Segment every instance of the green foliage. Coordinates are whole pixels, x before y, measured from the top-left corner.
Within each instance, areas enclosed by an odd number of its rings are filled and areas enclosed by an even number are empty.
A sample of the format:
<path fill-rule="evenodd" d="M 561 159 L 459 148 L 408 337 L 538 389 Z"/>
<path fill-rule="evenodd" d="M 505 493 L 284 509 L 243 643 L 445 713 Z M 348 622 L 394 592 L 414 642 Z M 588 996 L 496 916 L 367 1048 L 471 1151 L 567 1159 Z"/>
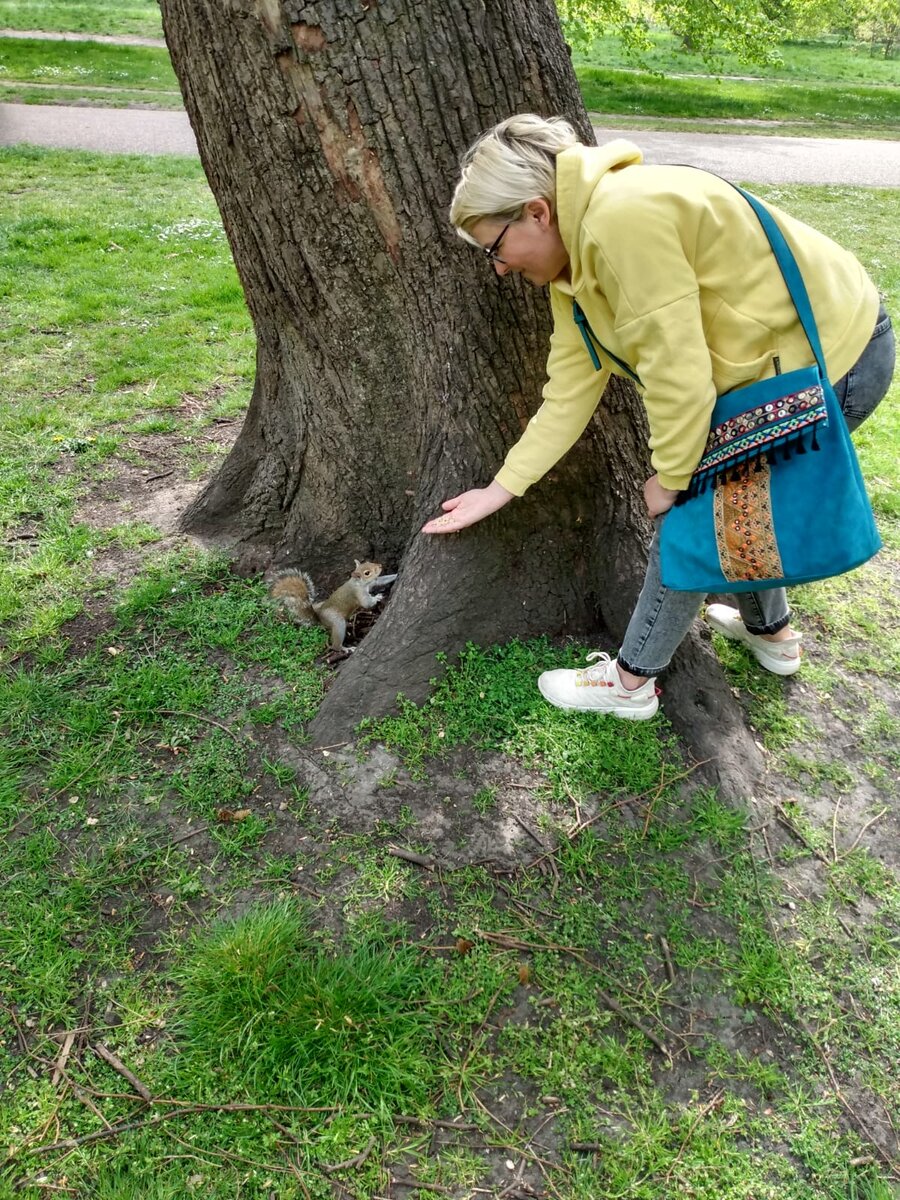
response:
<path fill-rule="evenodd" d="M 895 56 L 900 38 L 900 13 L 895 0 L 832 0 L 792 0 L 786 16 L 793 31 L 802 35 L 841 34 L 852 36 L 868 44 L 870 54 L 879 54 L 886 60 Z"/>
<path fill-rule="evenodd" d="M 713 0 L 651 0 L 644 10 L 636 9 L 624 0 L 557 0 L 557 8 L 565 36 L 576 45 L 583 46 L 602 33 L 614 31 L 622 37 L 626 49 L 636 58 L 649 46 L 647 12 L 651 21 L 662 25 L 677 35 L 687 48 L 699 54 L 705 62 L 714 66 L 718 52 L 723 49 L 733 54 L 743 63 L 763 63 L 771 61 L 777 54 L 777 42 L 783 31 L 771 18 L 766 5 L 757 0 L 733 0 L 724 6 Z"/>
<path fill-rule="evenodd" d="M 185 963 L 178 970 L 188 1050 L 231 1067 L 250 1091 L 262 1099 L 303 1105 L 403 1111 L 424 1106 L 435 1079 L 434 1021 L 427 1007 L 427 972 L 413 952 L 365 941 L 345 952 L 333 954 L 316 948 L 306 932 L 303 916 L 292 901 L 252 909 L 233 922 L 195 938 Z"/>
<path fill-rule="evenodd" d="M 868 45 L 860 42 L 827 38 L 814 41 L 789 40 L 780 44 L 778 58 L 766 64 L 754 65 L 753 78 L 746 78 L 746 69 L 735 56 L 722 53 L 717 64 L 717 72 L 724 76 L 745 77 L 743 81 L 750 85 L 760 79 L 791 81 L 822 85 L 841 82 L 867 84 L 900 82 L 900 68 L 896 63 L 872 56 Z M 710 66 L 697 54 L 687 50 L 675 36 L 663 30 L 651 30 L 648 34 L 648 48 L 642 53 L 639 65 L 648 71 L 661 76 L 682 75 L 705 75 Z M 610 68 L 633 67 L 635 63 L 617 36 L 603 36 L 575 52 L 573 57 L 576 64 Z"/>

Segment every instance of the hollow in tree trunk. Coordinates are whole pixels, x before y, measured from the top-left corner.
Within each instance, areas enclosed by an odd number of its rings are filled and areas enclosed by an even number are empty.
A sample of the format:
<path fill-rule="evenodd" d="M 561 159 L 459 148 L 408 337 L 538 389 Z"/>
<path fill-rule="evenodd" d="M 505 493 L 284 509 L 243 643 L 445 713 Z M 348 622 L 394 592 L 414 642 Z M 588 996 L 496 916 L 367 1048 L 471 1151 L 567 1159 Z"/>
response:
<path fill-rule="evenodd" d="M 327 0 L 305 5 L 261 0 L 160 0 L 166 36 L 212 191 L 219 206 L 257 334 L 257 377 L 243 430 L 221 471 L 185 515 L 185 529 L 232 546 L 249 569 L 280 563 L 301 564 L 323 588 L 346 578 L 354 559 L 376 559 L 400 574 L 386 613 L 339 672 L 311 729 L 320 742 L 347 736 L 360 717 L 388 712 L 399 692 L 422 699 L 439 651 L 455 653 L 469 640 L 485 644 L 538 633 L 587 632 L 610 647 L 621 637 L 642 579 L 648 532 L 639 486 L 649 473 L 644 412 L 631 386 L 613 379 L 583 439 L 542 482 L 498 514 L 461 534 L 429 539 L 417 533 L 445 497 L 488 482 L 539 403 L 550 331 L 546 296 L 519 281 L 501 280 L 448 229 L 447 213 L 461 153 L 480 132 L 516 110 L 565 115 L 588 143 L 592 135 L 551 0 L 449 0 L 434 6 L 406 0 Z M 730 745 L 728 787 L 743 791 L 760 763 L 712 655 L 695 640 L 688 643 L 667 678 L 670 715 L 702 758 Z"/>

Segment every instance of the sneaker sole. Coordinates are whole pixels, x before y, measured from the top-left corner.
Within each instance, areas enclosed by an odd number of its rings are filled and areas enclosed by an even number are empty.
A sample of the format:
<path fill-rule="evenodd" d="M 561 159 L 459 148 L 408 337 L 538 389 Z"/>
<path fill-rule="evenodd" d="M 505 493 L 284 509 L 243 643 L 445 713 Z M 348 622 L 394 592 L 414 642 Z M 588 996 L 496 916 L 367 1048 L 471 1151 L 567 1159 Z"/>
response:
<path fill-rule="evenodd" d="M 707 615 L 706 620 L 711 627 L 727 638 L 744 644 L 762 667 L 771 673 L 784 677 L 792 675 L 798 672 L 802 663 L 801 656 L 790 660 L 772 658 L 747 638 L 754 635 L 743 636 L 745 631 L 728 625 L 714 617 Z"/>
<path fill-rule="evenodd" d="M 628 707 L 614 708 L 600 708 L 589 705 L 581 705 L 574 703 L 564 703 L 547 694 L 539 680 L 538 685 L 541 694 L 548 703 L 561 710 L 572 711 L 590 712 L 599 715 L 611 715 L 623 719 L 640 721 L 651 719 L 659 709 L 658 701 L 655 696 L 643 708 Z"/>

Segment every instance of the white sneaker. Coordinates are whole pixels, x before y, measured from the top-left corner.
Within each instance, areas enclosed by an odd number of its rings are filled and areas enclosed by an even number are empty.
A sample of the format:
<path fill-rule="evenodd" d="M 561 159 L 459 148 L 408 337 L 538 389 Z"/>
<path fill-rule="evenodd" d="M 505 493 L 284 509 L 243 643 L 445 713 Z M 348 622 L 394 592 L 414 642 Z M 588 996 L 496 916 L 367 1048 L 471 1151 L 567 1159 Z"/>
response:
<path fill-rule="evenodd" d="M 548 702 L 561 709 L 605 713 L 631 720 L 647 720 L 654 716 L 659 707 L 654 680 L 650 680 L 635 690 L 626 689 L 621 680 L 615 660 L 605 653 L 594 652 L 588 655 L 588 661 L 597 660 L 596 665 L 579 670 L 561 669 L 544 672 L 538 679 L 539 690 Z"/>
<path fill-rule="evenodd" d="M 714 604 L 706 607 L 705 618 L 712 627 L 729 639 L 740 641 L 747 645 L 753 655 L 766 670 L 781 676 L 788 676 L 797 672 L 801 665 L 801 633 L 777 642 L 772 642 L 747 630 L 737 610 L 723 604 Z"/>

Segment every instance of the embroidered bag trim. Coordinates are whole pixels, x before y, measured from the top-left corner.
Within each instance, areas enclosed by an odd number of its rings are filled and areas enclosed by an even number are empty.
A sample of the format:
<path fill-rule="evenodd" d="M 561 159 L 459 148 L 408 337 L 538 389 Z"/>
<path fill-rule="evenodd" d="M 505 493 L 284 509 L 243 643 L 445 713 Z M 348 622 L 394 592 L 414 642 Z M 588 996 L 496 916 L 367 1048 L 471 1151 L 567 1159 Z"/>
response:
<path fill-rule="evenodd" d="M 744 469 L 737 479 L 716 488 L 713 498 L 713 515 L 719 563 L 725 579 L 730 582 L 777 578 L 783 575 L 783 568 L 775 534 L 771 492 L 771 471 L 767 462 L 761 464 L 757 470 Z"/>
<path fill-rule="evenodd" d="M 774 464 L 778 451 L 786 462 L 793 452 L 800 454 L 819 449 L 816 430 L 827 426 L 828 418 L 824 390 L 820 383 L 758 405 L 713 426 L 709 434 L 704 453 L 682 498 L 686 499 L 703 493 L 707 487 L 721 485 L 730 477 L 734 480 L 752 466 L 759 470 L 764 460 Z"/>

